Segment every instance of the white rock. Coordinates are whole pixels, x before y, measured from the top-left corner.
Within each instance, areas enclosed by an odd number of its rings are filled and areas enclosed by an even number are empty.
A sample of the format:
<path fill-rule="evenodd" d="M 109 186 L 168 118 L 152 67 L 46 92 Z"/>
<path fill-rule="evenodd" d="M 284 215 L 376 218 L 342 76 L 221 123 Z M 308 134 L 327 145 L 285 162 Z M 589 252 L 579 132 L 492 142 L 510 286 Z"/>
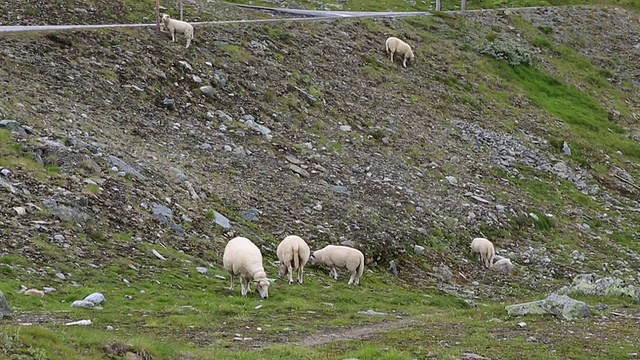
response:
<path fill-rule="evenodd" d="M 152 249 L 152 253 L 159 259 L 162 260 L 166 260 L 166 258 L 159 253 L 159 252 L 154 249 Z"/>
<path fill-rule="evenodd" d="M 84 301 L 86 301 L 90 302 L 94 304 L 99 304 L 105 301 L 105 299 L 104 295 L 98 292 L 95 292 L 91 294 L 84 298 Z"/>
<path fill-rule="evenodd" d="M 85 326 L 93 324 L 91 320 L 80 320 L 73 322 L 65 323 L 65 325 L 76 325 Z"/>
<path fill-rule="evenodd" d="M 95 304 L 92 302 L 84 300 L 75 300 L 71 305 L 71 307 L 91 308 L 93 308 Z"/>

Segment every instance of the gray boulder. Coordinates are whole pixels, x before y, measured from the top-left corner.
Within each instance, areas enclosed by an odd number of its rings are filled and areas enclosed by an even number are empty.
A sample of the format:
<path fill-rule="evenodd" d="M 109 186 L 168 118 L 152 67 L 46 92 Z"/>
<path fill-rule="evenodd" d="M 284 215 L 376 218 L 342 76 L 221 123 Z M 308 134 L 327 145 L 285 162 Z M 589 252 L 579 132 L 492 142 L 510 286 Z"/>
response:
<path fill-rule="evenodd" d="M 515 266 L 511 263 L 510 259 L 506 258 L 502 258 L 498 260 L 493 264 L 493 270 L 501 272 L 507 274 L 513 274 L 515 270 Z"/>
<path fill-rule="evenodd" d="M 11 316 L 11 309 L 9 306 L 5 296 L 1 290 L 0 293 L 0 319 Z"/>
<path fill-rule="evenodd" d="M 585 318 L 590 316 L 590 311 L 589 307 L 586 303 L 572 299 L 565 295 L 550 294 L 546 299 L 532 302 L 507 306 L 505 309 L 509 315 L 545 314 L 550 314 L 565 320 L 571 320 L 579 318 Z"/>

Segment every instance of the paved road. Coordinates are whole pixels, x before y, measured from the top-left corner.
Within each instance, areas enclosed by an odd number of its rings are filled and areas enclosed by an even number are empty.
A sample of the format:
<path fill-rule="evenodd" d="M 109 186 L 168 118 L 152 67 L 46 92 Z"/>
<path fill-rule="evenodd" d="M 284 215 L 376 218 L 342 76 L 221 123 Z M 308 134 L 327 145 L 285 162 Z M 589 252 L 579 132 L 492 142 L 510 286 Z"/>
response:
<path fill-rule="evenodd" d="M 299 9 L 275 8 L 236 4 L 232 3 L 225 3 L 225 4 L 258 10 L 276 12 L 288 14 L 299 15 L 303 17 L 289 18 L 259 19 L 198 22 L 192 22 L 193 25 L 216 24 L 249 23 L 300 21 L 312 21 L 327 20 L 341 18 L 362 18 L 385 17 L 422 16 L 433 15 L 428 12 L 373 12 L 339 11 L 309 10 Z M 86 29 L 116 28 L 125 27 L 131 28 L 138 27 L 156 27 L 155 23 L 151 24 L 109 24 L 87 25 L 50 25 L 28 26 L 0 26 L 0 33 L 39 31 L 52 31 L 63 30 Z M 513 11 L 539 9 L 544 7 L 523 7 L 521 8 L 508 8 Z M 466 10 L 464 12 L 488 11 L 484 9 Z M 445 11 L 448 13 L 460 13 L 464 11 Z"/>

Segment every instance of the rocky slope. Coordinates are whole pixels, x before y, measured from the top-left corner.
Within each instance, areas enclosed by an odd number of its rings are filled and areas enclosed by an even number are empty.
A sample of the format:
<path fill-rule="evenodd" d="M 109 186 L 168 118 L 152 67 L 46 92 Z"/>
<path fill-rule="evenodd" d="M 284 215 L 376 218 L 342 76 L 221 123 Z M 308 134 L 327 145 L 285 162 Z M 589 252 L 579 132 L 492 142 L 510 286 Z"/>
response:
<path fill-rule="evenodd" d="M 75 266 L 118 264 L 122 253 L 133 259 L 147 256 L 139 242 L 161 243 L 219 265 L 224 242 L 239 233 L 255 239 L 272 258 L 278 239 L 291 232 L 305 237 L 316 248 L 332 242 L 357 245 L 385 271 L 393 259 L 404 279 L 460 286 L 473 278 L 507 282 L 502 275 L 484 271 L 466 255 L 471 238 L 485 234 L 521 268 L 519 276 L 508 279 L 526 289 L 549 287 L 582 271 L 604 268 L 638 277 L 638 187 L 639 161 L 630 154 L 612 154 L 609 148 L 584 148 L 580 157 L 567 155 L 555 142 L 572 141 L 562 122 L 495 74 L 482 73 L 487 60 L 472 50 L 493 30 L 515 40 L 523 33 L 521 18 L 534 27 L 552 26 L 556 41 L 578 49 L 579 54 L 616 75 L 608 82 L 617 91 L 638 91 L 638 14 L 619 9 L 573 8 L 509 14 L 479 13 L 457 17 L 399 20 L 347 20 L 300 23 L 198 27 L 192 48 L 184 49 L 182 37 L 174 44 L 153 29 L 81 31 L 0 37 L 1 119 L 17 121 L 26 132 L 3 137 L 0 185 L 0 254 L 25 256 L 39 270 L 64 248 L 64 261 Z M 53 1 L 36 16 L 23 9 L 2 6 L 2 24 L 26 24 L 118 21 L 127 11 L 114 1 L 114 11 L 94 11 L 89 19 L 78 19 L 80 11 L 57 11 Z M 603 105 L 637 145 L 639 103 L 631 93 L 622 106 L 602 90 L 584 89 Z M 406 69 L 391 63 L 384 52 L 384 38 L 399 34 L 415 45 L 418 63 Z M 552 52 L 537 48 L 542 66 L 560 78 L 569 73 L 550 60 Z M 594 27 L 594 16 L 611 20 L 607 32 Z M 489 294 L 507 294 L 513 289 L 496 287 Z M 30 271 L 15 264 L 16 272 Z"/>

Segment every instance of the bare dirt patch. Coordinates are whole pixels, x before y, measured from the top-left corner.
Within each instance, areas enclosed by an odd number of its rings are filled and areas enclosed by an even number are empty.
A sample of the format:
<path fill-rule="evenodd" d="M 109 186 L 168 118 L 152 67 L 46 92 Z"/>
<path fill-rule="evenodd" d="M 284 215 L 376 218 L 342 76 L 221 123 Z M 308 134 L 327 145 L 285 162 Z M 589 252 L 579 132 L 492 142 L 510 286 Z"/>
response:
<path fill-rule="evenodd" d="M 398 329 L 417 323 L 418 319 L 413 318 L 409 319 L 387 320 L 380 323 L 358 326 L 326 329 L 320 333 L 309 334 L 300 339 L 297 343 L 298 345 L 307 347 L 324 345 L 325 344 L 334 341 L 357 340 L 364 340 L 376 334 Z"/>

